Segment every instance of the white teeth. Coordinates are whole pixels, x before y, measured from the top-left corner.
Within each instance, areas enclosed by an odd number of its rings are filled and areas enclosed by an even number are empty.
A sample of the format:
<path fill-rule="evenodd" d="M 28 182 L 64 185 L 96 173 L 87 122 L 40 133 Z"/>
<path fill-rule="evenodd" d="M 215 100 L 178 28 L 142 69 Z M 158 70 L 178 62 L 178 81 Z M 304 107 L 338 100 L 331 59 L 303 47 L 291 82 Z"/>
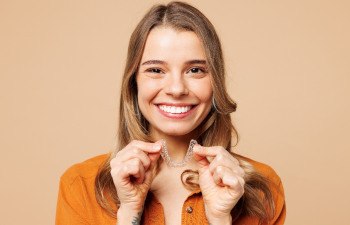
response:
<path fill-rule="evenodd" d="M 178 114 L 188 112 L 191 108 L 191 106 L 177 107 L 173 106 L 159 105 L 159 108 L 163 111 L 174 114 Z"/>

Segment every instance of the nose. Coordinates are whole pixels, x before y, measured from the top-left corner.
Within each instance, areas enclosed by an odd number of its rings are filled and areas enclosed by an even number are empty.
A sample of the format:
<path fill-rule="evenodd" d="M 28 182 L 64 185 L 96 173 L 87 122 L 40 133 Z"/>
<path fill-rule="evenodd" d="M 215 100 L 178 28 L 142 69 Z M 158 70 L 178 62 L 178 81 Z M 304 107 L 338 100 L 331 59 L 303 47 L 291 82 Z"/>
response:
<path fill-rule="evenodd" d="M 182 74 L 171 74 L 166 81 L 165 89 L 165 93 L 174 97 L 180 97 L 184 95 L 187 95 L 189 92 L 186 82 L 182 76 L 180 75 Z"/>

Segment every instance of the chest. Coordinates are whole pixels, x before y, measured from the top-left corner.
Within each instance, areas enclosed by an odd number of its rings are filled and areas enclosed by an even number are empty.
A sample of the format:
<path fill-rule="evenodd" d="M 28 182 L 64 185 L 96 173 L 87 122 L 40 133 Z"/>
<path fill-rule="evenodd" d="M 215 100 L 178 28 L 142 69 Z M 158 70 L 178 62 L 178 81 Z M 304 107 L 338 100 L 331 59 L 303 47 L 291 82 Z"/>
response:
<path fill-rule="evenodd" d="M 181 224 L 183 214 L 189 213 L 186 211 L 191 211 L 192 208 L 186 207 L 187 200 L 192 192 L 185 188 L 181 181 L 181 173 L 175 173 L 170 176 L 164 176 L 163 174 L 159 174 L 154 180 L 152 184 L 151 190 L 154 197 L 154 200 L 160 204 L 163 212 L 165 223 L 163 224 L 170 225 L 177 225 Z"/>
<path fill-rule="evenodd" d="M 144 216 L 144 225 L 150 225 L 161 224 L 170 225 L 193 224 L 205 224 L 206 219 L 205 215 L 203 202 L 200 194 L 196 194 L 189 196 L 191 197 L 186 196 L 174 195 L 174 198 L 163 198 L 155 197 L 153 193 L 152 193 L 145 206 Z"/>

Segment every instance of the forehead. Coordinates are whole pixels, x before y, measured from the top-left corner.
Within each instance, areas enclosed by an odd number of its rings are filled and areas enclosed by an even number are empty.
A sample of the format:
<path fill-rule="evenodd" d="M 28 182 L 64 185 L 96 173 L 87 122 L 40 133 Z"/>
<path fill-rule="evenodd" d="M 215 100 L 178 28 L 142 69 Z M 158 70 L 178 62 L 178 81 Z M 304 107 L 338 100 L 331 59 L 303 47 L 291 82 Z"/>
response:
<path fill-rule="evenodd" d="M 181 31 L 168 27 L 157 27 L 152 29 L 148 36 L 142 58 L 141 62 L 147 60 L 157 59 L 158 60 L 170 61 L 174 60 L 179 61 L 185 61 L 195 59 L 206 59 L 205 50 L 202 42 L 194 32 L 190 31 Z"/>

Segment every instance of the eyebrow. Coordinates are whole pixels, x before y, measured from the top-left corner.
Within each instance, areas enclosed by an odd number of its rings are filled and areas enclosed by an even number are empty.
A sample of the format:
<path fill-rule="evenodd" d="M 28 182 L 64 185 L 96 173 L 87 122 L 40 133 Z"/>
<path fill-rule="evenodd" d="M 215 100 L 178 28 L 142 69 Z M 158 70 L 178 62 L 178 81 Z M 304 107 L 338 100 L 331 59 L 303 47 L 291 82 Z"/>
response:
<path fill-rule="evenodd" d="M 151 65 L 158 64 L 162 65 L 166 64 L 166 62 L 161 60 L 149 60 L 144 62 L 140 65 Z M 207 65 L 205 64 L 207 64 L 206 60 L 194 59 L 195 60 L 190 60 L 185 62 L 186 65 L 199 64 Z"/>

